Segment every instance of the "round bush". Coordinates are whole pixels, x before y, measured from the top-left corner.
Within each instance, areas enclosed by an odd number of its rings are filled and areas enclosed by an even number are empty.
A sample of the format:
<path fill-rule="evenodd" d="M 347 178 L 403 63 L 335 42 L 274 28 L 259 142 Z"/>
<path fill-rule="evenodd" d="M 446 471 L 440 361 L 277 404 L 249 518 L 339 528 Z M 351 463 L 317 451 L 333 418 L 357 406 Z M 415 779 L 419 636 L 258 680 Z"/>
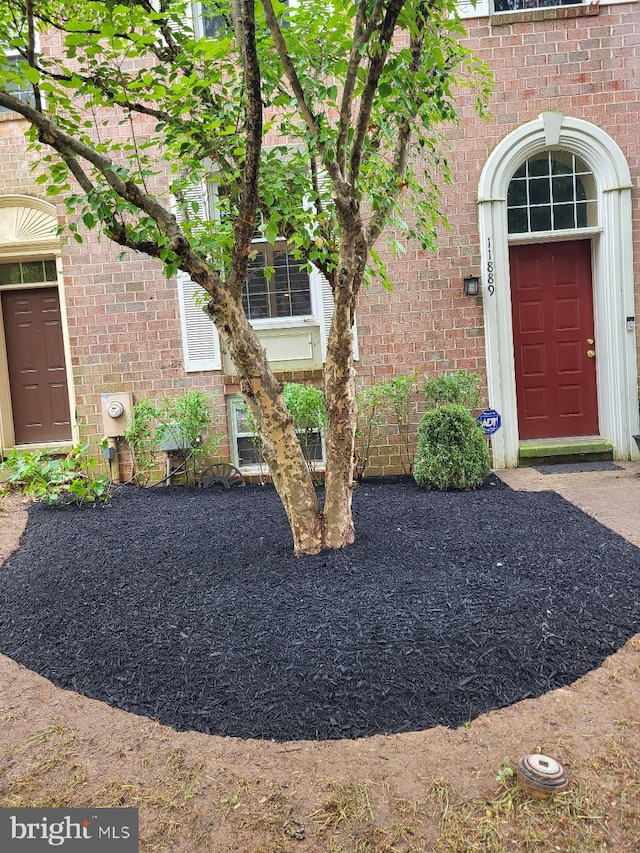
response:
<path fill-rule="evenodd" d="M 480 424 L 463 405 L 445 404 L 428 411 L 422 419 L 418 435 L 415 464 L 413 472 L 416 482 L 425 488 L 438 490 L 457 489 L 464 490 L 478 488 L 491 470 L 491 459 L 487 442 Z"/>

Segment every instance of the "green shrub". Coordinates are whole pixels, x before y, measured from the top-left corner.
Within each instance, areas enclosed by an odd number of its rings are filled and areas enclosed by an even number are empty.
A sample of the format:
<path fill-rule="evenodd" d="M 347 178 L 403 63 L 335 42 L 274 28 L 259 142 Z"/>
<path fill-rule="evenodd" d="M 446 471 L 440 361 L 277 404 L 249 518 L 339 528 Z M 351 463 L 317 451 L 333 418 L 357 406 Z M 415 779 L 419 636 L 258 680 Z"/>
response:
<path fill-rule="evenodd" d="M 463 405 L 445 404 L 429 410 L 423 417 L 419 430 L 414 469 L 414 478 L 419 485 L 429 489 L 445 490 L 450 489 L 477 489 L 491 470 L 491 459 L 486 439 L 481 426 L 473 416 Z"/>
<path fill-rule="evenodd" d="M 106 475 L 95 473 L 96 460 L 87 455 L 88 447 L 83 445 L 75 448 L 65 457 L 55 456 L 46 451 L 24 452 L 11 451 L 4 462 L 0 466 L 0 473 L 9 487 L 18 489 L 44 503 L 51 505 L 76 504 L 81 506 L 86 504 L 107 503 L 114 490 Z"/>
<path fill-rule="evenodd" d="M 212 430 L 218 425 L 212 422 L 211 408 L 213 400 L 212 396 L 198 390 L 190 390 L 177 397 L 164 399 L 162 405 L 157 405 L 147 398 L 143 398 L 133 406 L 131 421 L 124 434 L 124 438 L 130 450 L 133 468 L 132 480 L 141 486 L 149 482 L 158 463 L 158 453 L 163 442 L 181 449 L 181 462 L 179 473 L 183 473 L 187 483 L 197 483 L 200 469 L 208 458 L 216 454 L 223 434 Z"/>
<path fill-rule="evenodd" d="M 398 446 L 402 468 L 405 474 L 411 474 L 414 457 L 414 418 L 417 408 L 414 396 L 417 386 L 417 375 L 415 371 L 408 375 L 401 375 L 366 386 L 357 393 L 358 423 L 356 437 L 356 456 L 355 473 L 358 483 L 362 481 L 365 471 L 369 464 L 371 449 L 380 439 L 380 430 L 384 424 L 390 425 L 396 430 L 399 437 Z"/>
<path fill-rule="evenodd" d="M 295 430 L 298 435 L 305 458 L 311 475 L 315 478 L 318 464 L 322 455 L 322 442 L 327 424 L 327 418 L 323 391 L 311 385 L 305 385 L 297 383 L 285 383 L 283 387 L 283 395 L 284 401 L 293 418 Z"/>
<path fill-rule="evenodd" d="M 467 373 L 463 371 L 457 371 L 449 374 L 442 374 L 432 380 L 425 377 L 424 391 L 427 408 L 449 404 L 461 405 L 471 412 L 479 408 L 481 398 L 479 389 L 483 378 L 477 373 Z"/>

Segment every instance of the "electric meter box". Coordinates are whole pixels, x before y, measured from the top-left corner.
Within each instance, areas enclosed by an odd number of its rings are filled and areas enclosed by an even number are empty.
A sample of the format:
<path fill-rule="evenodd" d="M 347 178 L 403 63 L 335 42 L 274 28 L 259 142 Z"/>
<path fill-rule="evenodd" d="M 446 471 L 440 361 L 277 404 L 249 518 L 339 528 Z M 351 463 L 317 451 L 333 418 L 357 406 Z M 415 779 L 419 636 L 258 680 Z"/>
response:
<path fill-rule="evenodd" d="M 104 432 L 105 436 L 109 438 L 123 436 L 130 422 L 132 408 L 133 404 L 132 400 L 132 396 L 130 392 L 101 394 L 101 403 Z"/>

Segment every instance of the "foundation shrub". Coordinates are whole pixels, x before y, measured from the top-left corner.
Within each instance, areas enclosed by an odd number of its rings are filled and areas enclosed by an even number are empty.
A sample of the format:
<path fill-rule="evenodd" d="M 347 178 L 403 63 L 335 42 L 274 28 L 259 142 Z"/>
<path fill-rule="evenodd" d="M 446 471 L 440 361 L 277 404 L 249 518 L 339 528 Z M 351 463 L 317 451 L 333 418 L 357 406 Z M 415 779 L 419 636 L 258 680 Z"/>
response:
<path fill-rule="evenodd" d="M 417 484 L 427 489 L 444 490 L 453 489 L 464 490 L 479 488 L 491 469 L 491 459 L 486 439 L 481 426 L 464 405 L 446 402 L 427 411 L 422 420 L 419 430 L 413 474 Z"/>
<path fill-rule="evenodd" d="M 20 452 L 12 450 L 0 467 L 0 475 L 3 479 L 7 488 L 19 490 L 39 501 L 51 506 L 73 504 L 81 506 L 108 503 L 113 493 L 113 488 L 105 474 L 96 472 L 96 460 L 88 454 L 88 445 L 82 445 L 75 448 L 65 456 L 56 455 L 43 450 L 32 452 Z"/>
<path fill-rule="evenodd" d="M 417 418 L 417 375 L 415 371 L 408 375 L 400 375 L 361 388 L 357 395 L 358 420 L 356 438 L 356 450 L 355 475 L 358 482 L 362 482 L 365 470 L 369 467 L 372 456 L 381 443 L 385 429 L 389 429 L 389 435 L 398 435 L 398 449 L 400 466 L 404 474 L 410 474 L 413 467 L 415 448 L 415 433 Z"/>
<path fill-rule="evenodd" d="M 424 389 L 426 406 L 429 408 L 446 404 L 454 404 L 462 406 L 471 411 L 479 409 L 481 400 L 480 389 L 482 378 L 479 373 L 467 373 L 463 371 L 456 371 L 449 374 L 442 374 L 435 378 L 425 377 Z"/>
<path fill-rule="evenodd" d="M 131 421 L 124 434 L 124 439 L 130 450 L 133 470 L 132 481 L 139 485 L 146 485 L 154 475 L 158 465 L 158 455 L 164 441 L 180 449 L 174 452 L 179 458 L 180 467 L 173 474 L 183 474 L 187 484 L 197 484 L 200 471 L 207 461 L 216 454 L 223 435 L 218 429 L 212 414 L 213 396 L 196 390 L 192 390 L 174 398 L 165 398 L 162 403 L 156 404 L 147 398 L 143 398 L 133 406 Z"/>

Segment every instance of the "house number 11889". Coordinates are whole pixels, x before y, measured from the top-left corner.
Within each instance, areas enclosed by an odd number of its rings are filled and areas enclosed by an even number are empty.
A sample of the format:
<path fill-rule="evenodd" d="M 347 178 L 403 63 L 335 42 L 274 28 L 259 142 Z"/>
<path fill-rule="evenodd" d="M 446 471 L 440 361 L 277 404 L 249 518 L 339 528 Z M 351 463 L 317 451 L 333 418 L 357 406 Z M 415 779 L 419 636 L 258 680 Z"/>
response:
<path fill-rule="evenodd" d="M 487 257 L 486 272 L 487 290 L 492 297 L 495 291 L 494 280 L 494 266 L 492 257 L 491 238 L 487 237 Z"/>

